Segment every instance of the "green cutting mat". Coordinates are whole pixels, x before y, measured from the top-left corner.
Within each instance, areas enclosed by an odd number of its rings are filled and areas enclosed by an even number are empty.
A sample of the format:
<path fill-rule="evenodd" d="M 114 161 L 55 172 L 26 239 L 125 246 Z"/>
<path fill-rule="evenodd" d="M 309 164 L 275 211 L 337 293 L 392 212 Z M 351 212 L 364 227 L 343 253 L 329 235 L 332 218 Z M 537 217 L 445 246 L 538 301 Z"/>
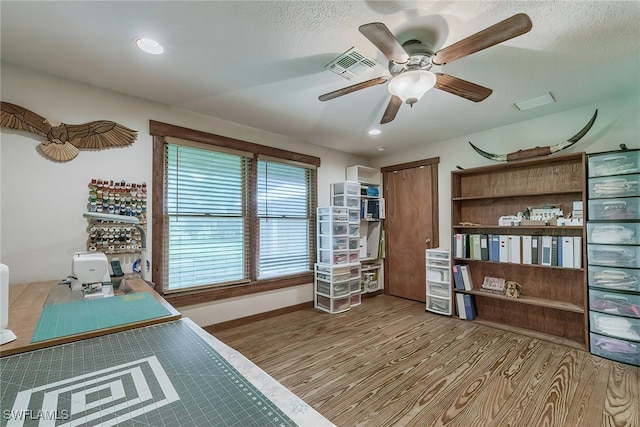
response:
<path fill-rule="evenodd" d="M 36 329 L 30 342 L 35 342 L 77 334 L 137 322 L 170 315 L 170 312 L 147 292 L 134 293 L 95 299 L 88 299 L 44 306 Z"/>

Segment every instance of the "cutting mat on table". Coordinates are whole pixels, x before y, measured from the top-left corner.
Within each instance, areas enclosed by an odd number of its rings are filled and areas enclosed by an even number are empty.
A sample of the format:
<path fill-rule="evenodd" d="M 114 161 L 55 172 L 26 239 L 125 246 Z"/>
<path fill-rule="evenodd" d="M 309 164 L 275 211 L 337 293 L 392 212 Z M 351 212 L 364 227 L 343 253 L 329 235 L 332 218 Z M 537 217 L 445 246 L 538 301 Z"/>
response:
<path fill-rule="evenodd" d="M 171 314 L 163 305 L 147 292 L 140 292 L 115 296 L 106 298 L 88 299 L 44 306 L 36 329 L 30 342 L 35 342 L 88 332 L 166 316 Z"/>

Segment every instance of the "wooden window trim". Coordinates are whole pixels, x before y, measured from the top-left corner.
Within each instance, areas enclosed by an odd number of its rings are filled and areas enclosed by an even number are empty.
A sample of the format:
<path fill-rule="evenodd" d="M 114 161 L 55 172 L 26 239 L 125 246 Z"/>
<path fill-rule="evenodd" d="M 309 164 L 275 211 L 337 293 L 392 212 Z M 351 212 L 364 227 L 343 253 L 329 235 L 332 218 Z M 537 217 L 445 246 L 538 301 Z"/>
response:
<path fill-rule="evenodd" d="M 173 137 L 197 142 L 218 147 L 222 147 L 251 152 L 255 155 L 264 155 L 307 164 L 311 166 L 319 167 L 321 162 L 319 157 L 294 152 L 182 127 L 165 123 L 149 120 L 149 133 L 153 136 L 152 173 L 152 216 L 151 220 L 152 238 L 152 275 L 155 282 L 160 284 L 164 283 L 163 271 L 164 243 L 163 235 L 164 231 L 164 148 L 166 137 Z M 171 293 L 165 295 L 166 299 L 175 306 L 183 306 L 280 289 L 313 282 L 313 272 L 308 272 L 300 275 L 283 278 L 277 278 L 254 281 L 250 283 L 202 289 Z M 313 190 L 311 195 L 314 206 L 317 206 L 317 172 L 312 183 Z M 161 284 L 157 289 L 158 293 L 164 294 Z M 312 263 L 315 259 L 315 251 L 311 251 Z M 312 212 L 311 220 L 315 221 L 316 212 Z M 250 189 L 250 194 L 255 194 L 255 189 Z M 250 250 L 254 251 L 252 243 Z"/>

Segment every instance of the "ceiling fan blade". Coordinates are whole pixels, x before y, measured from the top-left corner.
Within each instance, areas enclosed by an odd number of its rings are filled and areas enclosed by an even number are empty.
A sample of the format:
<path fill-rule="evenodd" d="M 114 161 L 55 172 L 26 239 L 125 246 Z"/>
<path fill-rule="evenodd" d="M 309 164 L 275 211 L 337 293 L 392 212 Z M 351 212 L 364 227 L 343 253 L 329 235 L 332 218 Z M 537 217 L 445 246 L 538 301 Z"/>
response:
<path fill-rule="evenodd" d="M 402 104 L 402 100 L 398 97 L 394 95 L 392 96 L 386 109 L 381 120 L 380 124 L 384 124 L 390 122 L 395 118 L 397 113 L 399 109 Z"/>
<path fill-rule="evenodd" d="M 389 77 L 385 76 L 382 76 L 359 83 L 343 88 L 321 95 L 317 98 L 321 101 L 325 101 L 329 100 L 363 89 L 373 86 L 377 85 L 382 84 L 388 81 Z"/>
<path fill-rule="evenodd" d="M 521 13 L 513 16 L 455 43 L 435 53 L 432 59 L 432 63 L 436 65 L 442 65 L 490 47 L 530 31 L 532 27 L 532 23 L 529 17 L 525 13 Z"/>
<path fill-rule="evenodd" d="M 466 81 L 462 79 L 445 74 L 440 73 L 436 73 L 436 82 L 434 87 L 436 88 L 464 98 L 475 102 L 479 102 L 487 98 L 492 93 L 491 89 Z"/>
<path fill-rule="evenodd" d="M 378 22 L 365 24 L 359 27 L 359 31 L 381 51 L 385 56 L 389 60 L 399 64 L 404 64 L 409 60 L 409 56 L 400 43 L 396 39 L 385 24 Z"/>

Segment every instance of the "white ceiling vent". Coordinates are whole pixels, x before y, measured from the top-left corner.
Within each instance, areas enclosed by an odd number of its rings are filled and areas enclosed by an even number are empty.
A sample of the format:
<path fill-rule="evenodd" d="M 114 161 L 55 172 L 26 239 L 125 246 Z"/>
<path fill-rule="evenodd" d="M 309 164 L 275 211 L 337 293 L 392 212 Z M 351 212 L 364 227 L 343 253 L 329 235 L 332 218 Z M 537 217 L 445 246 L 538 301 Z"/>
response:
<path fill-rule="evenodd" d="M 379 65 L 376 61 L 368 59 L 358 52 L 352 47 L 324 67 L 348 80 L 350 80 L 365 71 Z"/>

